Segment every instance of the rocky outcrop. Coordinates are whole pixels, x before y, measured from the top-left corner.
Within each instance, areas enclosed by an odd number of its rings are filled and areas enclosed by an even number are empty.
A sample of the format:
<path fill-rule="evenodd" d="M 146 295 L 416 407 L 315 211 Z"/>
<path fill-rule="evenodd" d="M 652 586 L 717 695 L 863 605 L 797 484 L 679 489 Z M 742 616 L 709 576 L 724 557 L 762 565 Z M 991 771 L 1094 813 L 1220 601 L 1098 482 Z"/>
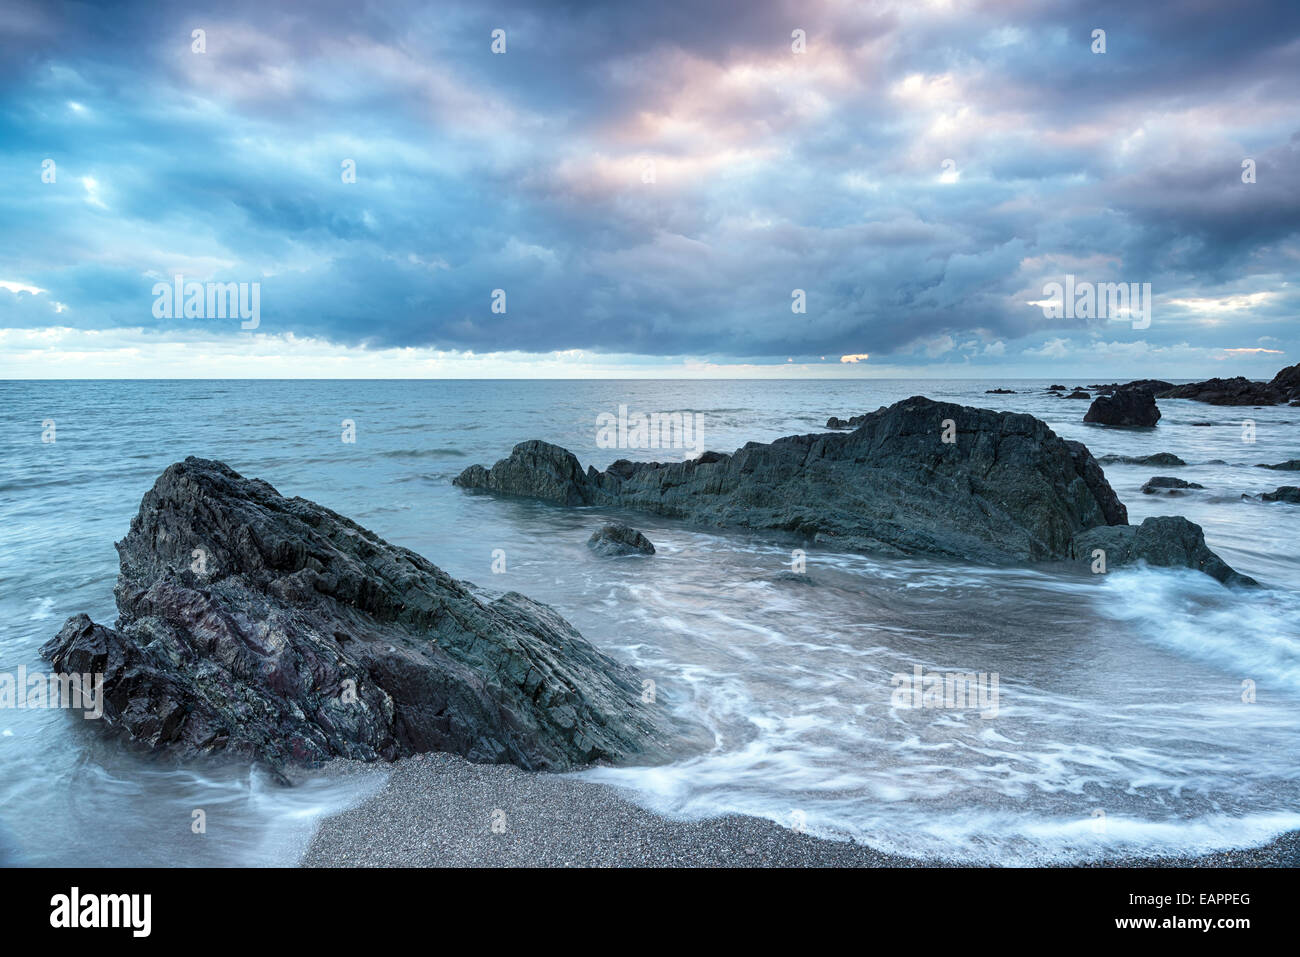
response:
<path fill-rule="evenodd" d="M 1227 379 L 1217 378 L 1173 387 L 1159 395 L 1164 398 L 1185 398 L 1217 405 L 1244 406 L 1285 404 L 1300 399 L 1300 363 L 1281 370 L 1271 381 L 1265 383 L 1239 376 Z"/>
<path fill-rule="evenodd" d="M 985 390 L 985 394 L 1017 394 L 1016 390 L 999 388 L 995 388 L 993 389 Z"/>
<path fill-rule="evenodd" d="M 1112 393 L 1122 389 L 1149 393 L 1154 397 L 1159 395 L 1174 387 L 1172 383 L 1161 380 L 1146 379 L 1144 380 L 1135 380 L 1124 384 L 1117 383 L 1090 385 L 1089 388 L 1096 392 Z"/>
<path fill-rule="evenodd" d="M 1129 428 L 1154 427 L 1162 416 L 1151 392 L 1134 389 L 1119 389 L 1112 393 L 1100 395 L 1092 401 L 1083 421 L 1087 423 Z"/>
<path fill-rule="evenodd" d="M 1169 467 L 1183 467 L 1188 464 L 1179 457 L 1170 452 L 1161 452 L 1143 456 L 1131 456 L 1115 454 L 1109 454 L 1101 456 L 1098 461 L 1104 465 L 1109 464 L 1126 464 Z"/>
<path fill-rule="evenodd" d="M 594 762 L 661 755 L 670 729 L 659 706 L 642 702 L 640 677 L 592 647 L 555 610 L 513 592 L 492 601 L 409 550 L 392 545 L 338 513 L 300 498 L 284 498 L 268 483 L 243 477 L 222 463 L 190 458 L 167 469 L 145 497 L 126 537 L 119 543 L 118 620 L 113 630 L 76 615 L 42 651 L 59 671 L 104 674 L 105 724 L 150 748 L 184 757 L 220 751 L 254 757 L 275 768 L 338 756 L 370 760 L 427 751 L 451 751 L 478 762 L 511 763 L 530 769 L 558 769 Z"/>
<path fill-rule="evenodd" d="M 589 539 L 586 546 L 596 553 L 605 556 L 617 556 L 635 554 L 653 555 L 655 551 L 653 544 L 638 530 L 625 524 L 607 524 L 598 529 Z"/>
<path fill-rule="evenodd" d="M 1300 471 L 1300 459 L 1295 459 L 1275 464 L 1267 464 L 1259 463 L 1256 467 L 1275 470 Z"/>
<path fill-rule="evenodd" d="M 1300 487 L 1292 486 L 1283 486 L 1278 488 L 1273 492 L 1266 492 L 1261 495 L 1262 500 L 1273 502 L 1275 501 L 1296 504 L 1300 504 Z"/>
<path fill-rule="evenodd" d="M 1079 399 L 1086 400 L 1091 398 L 1090 394 L 1086 391 L 1077 388 L 1067 395 L 1063 397 L 1067 399 Z"/>
<path fill-rule="evenodd" d="M 1148 480 L 1141 488 L 1142 494 L 1154 494 L 1162 492 L 1169 494 L 1178 494 L 1184 490 L 1196 490 L 1205 489 L 1202 485 L 1190 482 L 1177 477 L 1157 476 Z"/>
<path fill-rule="evenodd" d="M 1151 566 L 1197 569 L 1226 585 L 1239 586 L 1254 586 L 1258 584 L 1254 579 L 1236 572 L 1206 546 L 1202 527 L 1180 516 L 1162 516 L 1145 519 L 1139 526 L 1103 526 L 1087 530 L 1076 536 L 1072 545 L 1073 558 L 1093 563 L 1096 559 L 1095 550 L 1103 552 L 1107 570 L 1143 562 Z"/>
<path fill-rule="evenodd" d="M 1048 559 L 1067 556 L 1071 538 L 1080 530 L 1101 524 L 1123 524 L 1128 515 L 1085 446 L 1063 440 L 1033 416 L 972 408 L 915 397 L 869 414 L 853 432 L 790 436 L 768 444 L 750 443 L 731 455 L 709 452 L 692 461 L 671 463 L 616 462 L 603 472 L 583 468 L 569 451 L 537 440 L 523 443 L 489 469 L 473 465 L 453 481 L 462 488 L 574 505 L 596 505 L 648 512 L 708 525 L 777 530 L 848 550 L 903 554 L 934 554 L 985 563 Z"/>

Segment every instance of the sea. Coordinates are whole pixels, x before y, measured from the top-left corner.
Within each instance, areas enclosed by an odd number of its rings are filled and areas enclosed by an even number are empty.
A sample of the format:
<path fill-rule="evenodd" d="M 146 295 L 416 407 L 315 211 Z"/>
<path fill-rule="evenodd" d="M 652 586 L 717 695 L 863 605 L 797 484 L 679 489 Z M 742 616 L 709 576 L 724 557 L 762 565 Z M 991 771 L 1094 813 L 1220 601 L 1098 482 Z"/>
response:
<path fill-rule="evenodd" d="M 588 768 L 574 776 L 605 783 L 671 819 L 750 814 L 832 840 L 851 840 L 892 853 L 975 864 L 1079 863 L 1135 855 L 1187 855 L 1260 845 L 1300 824 L 1300 507 L 1256 497 L 1300 476 L 1256 467 L 1300 457 L 1300 407 L 1234 408 L 1163 399 L 1157 428 L 1127 431 L 1083 424 L 1088 403 L 1047 394 L 1048 380 L 351 380 L 0 381 L 0 675 L 49 671 L 37 651 L 73 613 L 113 623 L 116 550 L 144 494 L 167 465 L 191 455 L 222 460 L 241 473 L 327 506 L 489 591 L 517 591 L 553 606 L 599 648 L 645 672 L 680 716 L 710 730 L 666 765 Z M 1086 562 L 992 568 L 933 558 L 889 558 L 842 553 L 776 535 L 692 526 L 659 517 L 494 498 L 454 488 L 451 480 L 471 463 L 491 464 L 528 438 L 555 442 L 601 470 L 618 458 L 665 461 L 823 429 L 828 416 L 857 415 L 912 395 L 1034 415 L 1098 455 L 1174 452 L 1188 467 L 1104 466 L 1134 524 L 1151 515 L 1181 514 L 1203 526 L 1209 547 L 1264 587 L 1234 591 L 1195 571 L 1133 567 L 1094 572 Z M 107 738 L 77 711 L 0 707 L 0 862 L 33 865 L 295 865 L 322 818 L 362 801 L 384 782 L 383 764 L 360 776 L 309 775 L 289 788 L 244 763 L 216 760 L 174 766 Z M 610 448 L 608 422 L 622 415 L 683 412 L 699 427 L 698 448 Z M 895 692 L 920 672 L 997 677 L 996 707 L 923 706 Z M 631 522 L 656 545 L 652 558 L 600 559 L 584 546 L 590 532 L 611 518 Z M 1143 482 L 1163 473 L 1205 486 L 1180 496 L 1141 494 Z"/>

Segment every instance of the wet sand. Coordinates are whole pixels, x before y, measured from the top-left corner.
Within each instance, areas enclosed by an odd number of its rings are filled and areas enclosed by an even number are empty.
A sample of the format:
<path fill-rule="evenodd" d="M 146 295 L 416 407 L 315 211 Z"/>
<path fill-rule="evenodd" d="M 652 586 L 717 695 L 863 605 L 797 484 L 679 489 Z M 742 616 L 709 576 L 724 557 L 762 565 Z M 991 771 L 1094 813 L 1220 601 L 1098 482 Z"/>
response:
<path fill-rule="evenodd" d="M 323 821 L 301 862 L 301 866 L 478 867 L 931 867 L 963 863 L 893 856 L 861 845 L 812 837 L 763 819 L 737 815 L 687 822 L 667 819 L 637 805 L 614 788 L 560 776 L 525 772 L 511 766 L 472 764 L 452 755 L 427 753 L 381 767 L 337 760 L 326 768 L 329 775 L 388 773 L 387 783 L 365 803 Z M 1262 847 L 1186 858 L 1119 858 L 1084 866 L 1232 867 L 1300 865 L 1300 834 L 1292 832 Z"/>

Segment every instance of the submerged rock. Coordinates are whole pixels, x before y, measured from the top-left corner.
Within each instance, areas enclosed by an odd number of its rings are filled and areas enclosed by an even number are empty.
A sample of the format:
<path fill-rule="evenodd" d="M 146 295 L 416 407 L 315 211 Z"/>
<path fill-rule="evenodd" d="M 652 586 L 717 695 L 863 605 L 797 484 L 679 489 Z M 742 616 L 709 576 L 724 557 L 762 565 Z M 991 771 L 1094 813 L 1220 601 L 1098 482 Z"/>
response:
<path fill-rule="evenodd" d="M 655 547 L 640 531 L 625 524 L 606 524 L 592 534 L 587 543 L 588 548 L 601 555 L 608 556 L 615 556 L 633 554 L 642 554 L 651 555 L 655 553 Z"/>
<path fill-rule="evenodd" d="M 341 515 L 301 498 L 285 498 L 264 481 L 245 478 L 220 462 L 191 458 L 168 468 L 146 495 L 119 550 L 118 622 L 112 630 L 75 615 L 41 651 L 61 671 L 104 674 L 105 724 L 153 749 L 184 757 L 220 751 L 255 757 L 278 769 L 289 762 L 314 763 L 336 756 L 369 760 L 446 750 L 477 761 L 547 770 L 661 754 L 669 726 L 659 706 L 642 702 L 640 677 L 589 645 L 555 610 L 513 592 L 491 601 L 412 551 L 392 545 Z"/>
<path fill-rule="evenodd" d="M 978 409 L 914 397 L 867 415 L 854 432 L 792 436 L 767 444 L 751 442 L 731 455 L 709 452 L 692 461 L 673 463 L 616 462 L 603 472 L 583 469 L 570 451 L 536 440 L 522 443 L 490 469 L 473 465 L 453 481 L 463 488 L 574 505 L 596 505 L 648 512 L 708 525 L 778 530 L 849 550 L 907 554 L 935 554 L 986 563 L 1066 557 L 1076 532 L 1096 525 L 1125 523 L 1128 515 L 1085 446 L 1062 439 L 1031 415 Z"/>
<path fill-rule="evenodd" d="M 1162 491 L 1171 494 L 1176 494 L 1182 490 L 1202 490 L 1204 486 L 1175 477 L 1163 476 L 1157 476 L 1148 480 L 1141 488 L 1142 494 L 1155 494 Z"/>
<path fill-rule="evenodd" d="M 1073 558 L 1089 562 L 1095 561 L 1095 550 L 1100 549 L 1104 554 L 1107 570 L 1142 562 L 1157 567 L 1181 567 L 1198 569 L 1226 585 L 1253 586 L 1258 584 L 1254 579 L 1236 572 L 1206 546 L 1203 531 L 1200 526 L 1181 516 L 1162 516 L 1145 519 L 1139 526 L 1103 526 L 1087 530 L 1076 536 L 1072 545 Z"/>
<path fill-rule="evenodd" d="M 995 388 L 993 389 L 985 390 L 985 394 L 1017 394 L 1016 390 L 999 388 Z"/>
<path fill-rule="evenodd" d="M 1273 492 L 1262 493 L 1261 498 L 1265 501 L 1277 501 L 1295 504 L 1300 504 L 1300 487 L 1292 486 L 1283 486 L 1278 488 Z"/>
<path fill-rule="evenodd" d="M 1178 456 L 1168 452 L 1160 452 L 1142 456 L 1131 456 L 1115 454 L 1109 454 L 1099 457 L 1098 461 L 1104 464 L 1127 464 L 1172 467 L 1182 467 L 1188 464 Z"/>
<path fill-rule="evenodd" d="M 1130 428 L 1155 426 L 1161 415 L 1151 391 L 1120 389 L 1112 393 L 1096 397 L 1084 417 L 1084 423 Z"/>
<path fill-rule="evenodd" d="M 1267 464 L 1259 463 L 1256 467 L 1274 470 L 1281 470 L 1300 471 L 1300 459 L 1295 459 L 1275 464 Z"/>

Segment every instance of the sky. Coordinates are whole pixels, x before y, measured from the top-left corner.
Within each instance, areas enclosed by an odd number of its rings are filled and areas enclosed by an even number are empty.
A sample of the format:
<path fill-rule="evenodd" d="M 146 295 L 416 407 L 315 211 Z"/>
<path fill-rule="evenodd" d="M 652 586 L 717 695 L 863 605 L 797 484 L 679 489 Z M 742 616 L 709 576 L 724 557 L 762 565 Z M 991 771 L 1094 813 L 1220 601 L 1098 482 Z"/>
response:
<path fill-rule="evenodd" d="M 935 377 L 1268 378 L 1300 356 L 1300 3 L 1280 2 L 957 2 L 746 2 L 566 3 L 238 2 L 212 5 L 0 2 L 0 378 L 159 377 Z M 1133 283 L 1147 310 L 1051 308 L 1071 285 Z M 252 319 L 216 313 L 208 284 L 238 284 Z"/>

